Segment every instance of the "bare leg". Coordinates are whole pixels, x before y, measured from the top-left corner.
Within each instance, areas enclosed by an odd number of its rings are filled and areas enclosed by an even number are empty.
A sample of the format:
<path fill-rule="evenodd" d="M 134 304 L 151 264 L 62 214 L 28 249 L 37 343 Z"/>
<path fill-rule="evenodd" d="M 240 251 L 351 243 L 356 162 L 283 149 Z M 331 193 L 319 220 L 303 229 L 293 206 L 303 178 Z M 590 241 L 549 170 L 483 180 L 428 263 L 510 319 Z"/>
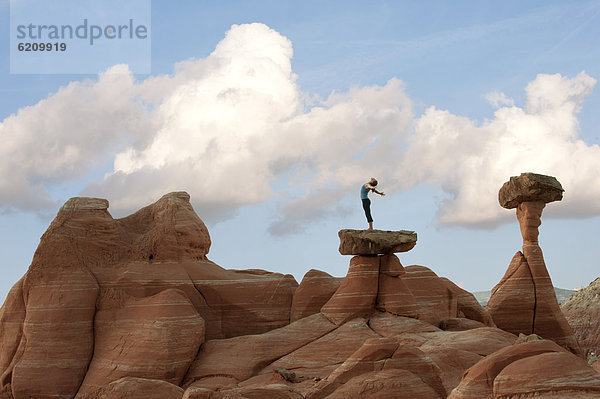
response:
<path fill-rule="evenodd" d="M 369 222 L 369 226 L 368 230 L 373 230 L 373 222 Z"/>

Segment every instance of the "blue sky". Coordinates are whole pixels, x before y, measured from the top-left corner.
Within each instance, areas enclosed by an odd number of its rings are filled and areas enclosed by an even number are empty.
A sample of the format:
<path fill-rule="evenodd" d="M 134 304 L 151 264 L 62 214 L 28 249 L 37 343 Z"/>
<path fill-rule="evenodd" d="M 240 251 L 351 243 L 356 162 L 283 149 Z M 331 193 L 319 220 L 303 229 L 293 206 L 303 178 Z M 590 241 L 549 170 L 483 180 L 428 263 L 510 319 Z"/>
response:
<path fill-rule="evenodd" d="M 424 1 L 323 2 L 247 1 L 152 1 L 151 46 L 151 75 L 132 75 L 125 65 L 87 75 L 10 75 L 9 58 L 9 1 L 0 0 L 0 49 L 5 56 L 0 64 L 0 157 L 0 246 L 2 253 L 0 292 L 2 297 L 26 271 L 38 242 L 62 202 L 73 196 L 90 195 L 108 198 L 115 218 L 123 216 L 174 189 L 189 191 L 198 215 L 207 222 L 213 242 L 209 258 L 226 268 L 259 268 L 293 274 L 298 281 L 313 267 L 337 276 L 345 275 L 349 259 L 338 254 L 337 230 L 366 226 L 358 196 L 361 183 L 376 175 L 388 196 L 372 198 L 375 228 L 416 230 L 420 236 L 416 248 L 400 257 L 403 264 L 422 264 L 472 291 L 489 289 L 499 281 L 522 241 L 514 213 L 500 209 L 495 198 L 502 182 L 511 176 L 529 170 L 557 176 L 566 189 L 564 202 L 549 204 L 544 212 L 540 241 L 554 284 L 566 289 L 587 284 L 597 277 L 600 179 L 600 94 L 595 81 L 600 78 L 600 1 L 460 2 Z M 71 145 L 81 157 L 61 150 Z M 84 123 L 72 115 L 85 115 Z"/>

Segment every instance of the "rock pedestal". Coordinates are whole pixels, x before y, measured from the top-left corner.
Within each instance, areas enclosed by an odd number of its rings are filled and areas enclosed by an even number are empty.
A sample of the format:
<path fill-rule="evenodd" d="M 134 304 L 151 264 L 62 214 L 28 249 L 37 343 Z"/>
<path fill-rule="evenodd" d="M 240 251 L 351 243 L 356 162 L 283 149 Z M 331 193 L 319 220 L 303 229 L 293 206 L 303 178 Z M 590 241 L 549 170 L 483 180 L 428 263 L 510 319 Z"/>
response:
<path fill-rule="evenodd" d="M 558 304 L 552 282 L 547 270 L 541 249 L 538 243 L 539 229 L 542 212 L 546 203 L 562 199 L 563 190 L 560 184 L 554 177 L 529 173 L 525 173 L 518 177 L 511 177 L 510 181 L 503 185 L 499 193 L 499 201 L 502 206 L 509 209 L 515 208 L 523 240 L 522 252 L 517 252 L 513 258 L 505 275 L 493 289 L 486 308 L 498 327 L 515 334 L 536 334 L 546 339 L 552 340 L 576 354 L 580 354 L 579 346 L 567 321 L 562 313 Z"/>
<path fill-rule="evenodd" d="M 357 230 L 344 229 L 339 231 L 340 243 L 339 251 L 343 254 L 356 255 L 351 259 L 348 274 L 329 301 L 321 309 L 321 313 L 334 323 L 340 325 L 356 317 L 366 317 L 376 308 L 382 311 L 387 311 L 393 314 L 412 317 L 418 317 L 416 300 L 401 278 L 405 271 L 399 260 L 393 253 L 410 251 L 416 244 L 417 236 L 415 232 L 403 230 L 399 231 Z"/>

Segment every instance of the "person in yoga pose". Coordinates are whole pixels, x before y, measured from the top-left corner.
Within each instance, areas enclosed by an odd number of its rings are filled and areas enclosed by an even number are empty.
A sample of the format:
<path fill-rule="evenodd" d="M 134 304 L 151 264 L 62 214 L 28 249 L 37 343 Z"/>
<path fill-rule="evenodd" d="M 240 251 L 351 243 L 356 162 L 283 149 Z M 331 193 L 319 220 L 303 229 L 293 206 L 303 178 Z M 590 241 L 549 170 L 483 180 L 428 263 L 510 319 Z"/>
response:
<path fill-rule="evenodd" d="M 373 219 L 371 215 L 370 206 L 371 202 L 368 196 L 369 192 L 372 191 L 382 196 L 386 195 L 382 192 L 378 191 L 376 188 L 378 182 L 375 178 L 371 178 L 368 182 L 362 185 L 361 190 L 361 198 L 363 206 L 369 227 L 368 230 L 373 230 Z"/>

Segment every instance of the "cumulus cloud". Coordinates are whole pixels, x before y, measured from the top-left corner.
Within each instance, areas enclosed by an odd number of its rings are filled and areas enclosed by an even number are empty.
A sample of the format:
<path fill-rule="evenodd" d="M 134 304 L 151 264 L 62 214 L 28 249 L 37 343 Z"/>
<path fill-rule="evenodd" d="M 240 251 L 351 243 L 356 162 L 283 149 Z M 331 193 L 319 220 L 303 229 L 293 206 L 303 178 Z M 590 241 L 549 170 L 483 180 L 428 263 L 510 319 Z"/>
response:
<path fill-rule="evenodd" d="M 5 119 L 0 125 L 0 194 L 0 207 L 5 209 L 39 210 L 57 206 L 47 191 L 52 185 L 82 177 L 114 156 L 113 168 L 103 179 L 90 182 L 82 194 L 110 198 L 112 212 L 124 213 L 138 208 L 173 190 L 188 190 L 199 215 L 208 222 L 230 217 L 240 207 L 274 199 L 279 209 L 269 230 L 273 235 L 299 232 L 318 219 L 349 213 L 339 202 L 348 195 L 357 196 L 358 186 L 372 176 L 381 178 L 389 195 L 425 183 L 440 186 L 449 195 L 438 211 L 441 223 L 481 226 L 494 225 L 506 215 L 496 202 L 497 190 L 506 178 L 526 170 L 556 175 L 567 190 L 563 216 L 600 214 L 596 199 L 600 193 L 600 184 L 590 184 L 590 180 L 599 177 L 599 146 L 591 146 L 578 139 L 577 112 L 597 81 L 583 73 L 571 79 L 558 75 L 540 75 L 526 87 L 527 103 L 520 109 L 501 92 L 486 96 L 497 108 L 493 119 L 481 123 L 432 107 L 416 118 L 402 82 L 392 77 L 384 86 L 358 87 L 319 100 L 299 89 L 291 64 L 293 49 L 290 40 L 263 24 L 234 25 L 209 56 L 177 63 L 173 73 L 136 81 L 125 65 L 114 66 L 93 81 L 74 82 L 37 104 Z"/>
<path fill-rule="evenodd" d="M 600 215 L 600 203 L 596 200 L 600 195 L 600 146 L 587 144 L 578 137 L 579 126 L 577 116 L 585 98 L 596 84 L 596 80 L 582 72 L 572 79 L 558 75 L 539 74 L 526 88 L 527 99 L 524 107 L 508 106 L 499 108 L 492 119 L 478 125 L 473 121 L 430 106 L 416 122 L 415 130 L 400 169 L 412 166 L 416 173 L 407 176 L 406 188 L 423 181 L 435 185 L 440 185 L 449 196 L 439 210 L 439 220 L 443 223 L 479 226 L 494 225 L 513 214 L 499 207 L 497 201 L 497 191 L 506 178 L 528 171 L 556 176 L 565 190 L 565 198 L 560 207 L 552 208 L 551 213 L 566 216 Z"/>
<path fill-rule="evenodd" d="M 506 97 L 505 93 L 496 91 L 492 91 L 494 92 L 487 93 L 485 97 L 493 107 L 498 108 L 499 108 L 503 106 L 510 106 L 510 107 L 514 106 L 514 100 Z"/>

